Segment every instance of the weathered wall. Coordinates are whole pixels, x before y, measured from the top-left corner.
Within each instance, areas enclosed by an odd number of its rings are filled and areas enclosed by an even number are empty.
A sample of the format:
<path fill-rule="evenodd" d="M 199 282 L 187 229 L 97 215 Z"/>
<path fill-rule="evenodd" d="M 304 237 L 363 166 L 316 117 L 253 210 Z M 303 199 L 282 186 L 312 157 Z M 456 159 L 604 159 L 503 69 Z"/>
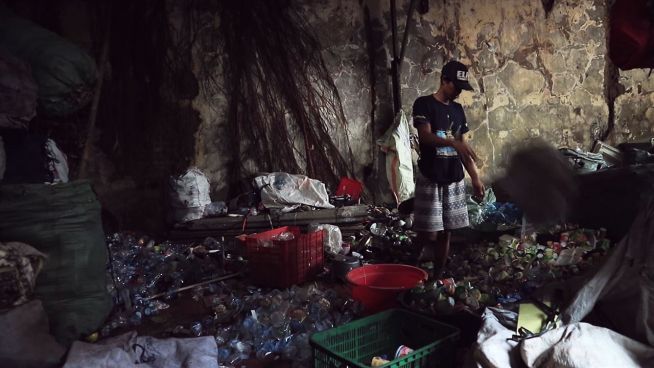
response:
<path fill-rule="evenodd" d="M 445 61 L 456 58 L 470 65 L 474 93 L 464 92 L 459 99 L 465 107 L 471 129 L 471 141 L 481 158 L 479 165 L 484 176 L 489 177 L 496 172 L 512 143 L 528 137 L 540 136 L 554 144 L 589 149 L 607 128 L 608 110 L 604 95 L 606 42 L 606 9 L 603 1 L 557 1 L 552 13 L 547 18 L 539 0 L 508 0 L 500 2 L 488 0 L 430 1 L 430 11 L 424 15 L 415 14 L 416 23 L 409 39 L 401 79 L 403 108 L 409 112 L 416 97 L 434 92 L 438 88 L 440 69 Z M 391 51 L 390 15 L 387 1 L 330 1 L 302 0 L 302 9 L 320 37 L 324 57 L 339 90 L 349 124 L 347 134 L 355 152 L 357 176 L 372 186 L 384 177 L 383 163 L 373 142 L 389 125 L 392 119 L 392 103 L 388 68 Z M 221 124 L 224 120 L 224 97 L 219 94 L 201 95 L 193 103 L 201 111 L 202 123 L 197 135 L 196 163 L 207 172 L 215 186 L 216 194 L 223 193 L 227 168 Z M 398 1 L 398 28 L 401 37 L 409 1 Z"/>
<path fill-rule="evenodd" d="M 346 129 L 339 129 L 334 132 L 334 140 L 338 147 L 346 148 L 348 142 L 353 152 L 355 175 L 362 180 L 364 167 L 372 165 L 372 156 L 375 151 L 371 116 L 372 102 L 371 81 L 363 11 L 363 7 L 357 2 L 341 0 L 327 2 L 316 0 L 307 0 L 296 4 L 316 31 L 322 48 L 323 58 L 339 91 L 348 125 Z M 208 81 L 206 77 L 200 77 L 201 92 L 194 101 L 193 105 L 200 113 L 202 123 L 196 134 L 197 140 L 195 162 L 207 175 L 212 183 L 212 192 L 216 198 L 224 198 L 229 191 L 227 178 L 232 174 L 233 162 L 229 135 L 226 127 L 228 108 L 228 99 L 220 85 L 222 76 L 222 68 L 218 63 L 215 67 L 215 79 Z M 201 32 L 195 51 L 195 71 L 199 76 L 206 70 L 206 63 L 211 57 L 207 52 L 215 51 L 215 40 L 210 33 L 218 29 L 219 19 L 214 19 L 212 24 L 206 28 L 214 30 L 209 32 Z M 258 168 L 255 162 L 246 162 L 244 175 L 254 174 Z M 347 157 L 347 152 L 343 148 L 343 154 Z"/>
<path fill-rule="evenodd" d="M 615 103 L 615 126 L 610 138 L 610 143 L 615 144 L 626 142 L 646 142 L 654 137 L 654 77 L 649 75 L 649 70 L 637 69 L 638 70 L 621 71 L 619 78 L 620 90 L 625 91 L 617 97 Z"/>
<path fill-rule="evenodd" d="M 496 172 L 512 143 L 528 137 L 539 136 L 555 144 L 590 149 L 593 141 L 601 135 L 607 125 L 608 111 L 604 98 L 605 38 L 605 9 L 603 1 L 558 1 L 547 18 L 539 0 L 480 1 L 465 0 L 460 1 L 432 1 L 429 13 L 419 18 L 404 67 L 407 73 L 403 78 L 403 103 L 407 109 L 416 96 L 430 93 L 437 89 L 441 67 L 447 59 L 456 58 L 471 66 L 471 75 L 474 92 L 463 92 L 459 100 L 465 107 L 471 131 L 471 141 L 481 157 L 480 166 L 482 173 L 488 176 Z"/>
<path fill-rule="evenodd" d="M 409 112 L 414 98 L 437 90 L 441 67 L 446 60 L 456 58 L 470 65 L 474 93 L 464 92 L 460 98 L 469 119 L 471 140 L 481 158 L 481 171 L 487 179 L 496 174 L 513 142 L 538 135 L 555 144 L 588 149 L 606 130 L 610 117 L 606 94 L 615 94 L 615 125 L 608 142 L 644 141 L 654 134 L 654 81 L 645 69 L 614 74 L 606 57 L 606 1 L 556 1 L 552 13 L 546 17 L 540 0 L 431 0 L 429 12 L 415 17 L 402 69 L 402 107 Z M 161 16 L 162 2 L 150 1 L 137 6 L 123 0 L 124 9 L 116 16 L 110 59 L 100 111 L 92 174 L 104 205 L 119 219 L 120 227 L 153 228 L 163 220 L 166 177 L 193 163 L 205 171 L 211 180 L 214 199 L 226 198 L 233 160 L 226 127 L 227 95 L 202 73 L 213 67 L 212 81 L 222 81 L 221 63 L 207 65 L 207 59 L 215 62 L 217 29 L 220 20 L 212 15 L 209 2 L 166 2 Z M 384 158 L 374 143 L 393 120 L 390 72 L 391 38 L 389 4 L 388 0 L 294 0 L 318 35 L 324 58 L 341 96 L 349 129 L 335 132 L 335 141 L 349 141 L 354 154 L 355 175 L 383 200 L 377 187 L 385 187 Z M 77 6 L 79 0 L 59 1 L 58 17 L 45 25 L 79 44 L 97 57 L 102 33 L 93 8 Z M 409 0 L 398 0 L 398 29 L 402 36 Z M 83 139 L 86 116 L 81 116 L 75 128 Z M 88 21 L 68 22 L 79 12 L 86 14 Z M 79 159 L 79 147 L 67 149 L 73 160 Z M 158 18 L 152 17 L 152 9 L 158 9 Z M 256 162 L 245 165 L 256 171 Z"/>

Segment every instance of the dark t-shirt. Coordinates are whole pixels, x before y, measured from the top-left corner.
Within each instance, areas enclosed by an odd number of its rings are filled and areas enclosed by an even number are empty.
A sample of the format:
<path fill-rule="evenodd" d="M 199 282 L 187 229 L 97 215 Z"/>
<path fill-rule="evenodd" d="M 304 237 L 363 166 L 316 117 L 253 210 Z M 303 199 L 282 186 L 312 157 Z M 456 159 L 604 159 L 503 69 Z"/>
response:
<path fill-rule="evenodd" d="M 461 105 L 453 101 L 446 105 L 435 99 L 433 95 L 419 97 L 414 103 L 412 116 L 414 125 L 416 128 L 421 124 L 429 123 L 431 126 L 431 131 L 439 137 L 444 138 L 452 138 L 465 133 L 469 131 L 465 115 Z M 440 159 L 452 159 L 459 156 L 453 147 L 436 147 L 420 144 L 420 150 L 421 159 L 426 158 L 431 162 Z"/>

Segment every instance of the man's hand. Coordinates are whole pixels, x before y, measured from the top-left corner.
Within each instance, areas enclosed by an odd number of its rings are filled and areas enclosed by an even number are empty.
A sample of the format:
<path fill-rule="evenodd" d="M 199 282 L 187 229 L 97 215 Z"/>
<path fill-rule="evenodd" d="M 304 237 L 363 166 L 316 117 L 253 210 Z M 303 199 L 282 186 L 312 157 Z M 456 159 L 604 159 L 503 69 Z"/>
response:
<path fill-rule="evenodd" d="M 461 158 L 464 163 L 470 161 L 474 162 L 478 160 L 477 156 L 473 149 L 465 142 L 460 140 L 453 140 L 451 143 L 452 147 L 457 151 Z"/>
<path fill-rule="evenodd" d="M 473 193 L 473 198 L 481 202 L 484 198 L 485 192 L 485 187 L 481 180 L 478 178 L 474 178 L 476 179 L 472 179 Z"/>

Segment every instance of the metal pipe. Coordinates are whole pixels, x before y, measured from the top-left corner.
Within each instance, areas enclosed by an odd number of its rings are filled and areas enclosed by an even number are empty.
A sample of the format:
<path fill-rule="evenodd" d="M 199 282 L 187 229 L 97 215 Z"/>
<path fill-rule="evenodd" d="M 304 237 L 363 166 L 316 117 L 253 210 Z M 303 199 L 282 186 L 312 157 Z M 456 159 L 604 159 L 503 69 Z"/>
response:
<path fill-rule="evenodd" d="M 234 273 L 226 275 L 209 280 L 202 282 L 197 283 L 190 285 L 165 292 L 154 295 L 143 299 L 145 301 L 155 299 L 165 295 L 169 293 L 175 293 L 191 289 L 195 287 L 210 284 L 215 282 L 222 281 L 237 277 L 243 274 L 239 271 L 238 273 Z"/>

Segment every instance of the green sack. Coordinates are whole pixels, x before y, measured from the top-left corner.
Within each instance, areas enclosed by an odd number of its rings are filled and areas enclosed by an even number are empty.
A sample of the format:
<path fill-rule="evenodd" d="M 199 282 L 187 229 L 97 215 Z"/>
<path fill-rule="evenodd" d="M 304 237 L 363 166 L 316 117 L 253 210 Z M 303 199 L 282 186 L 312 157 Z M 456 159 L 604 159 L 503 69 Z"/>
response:
<path fill-rule="evenodd" d="M 71 42 L 48 30 L 28 20 L 17 16 L 4 6 L 0 5 L 0 48 L 4 49 L 30 66 L 38 88 L 38 103 L 42 113 L 49 116 L 65 116 L 75 112 L 82 108 L 91 101 L 96 78 L 96 67 L 93 58 L 80 48 Z"/>
<path fill-rule="evenodd" d="M 0 242 L 19 241 L 29 244 L 47 256 L 44 267 L 37 279 L 34 296 L 42 301 L 49 319 L 52 333 L 61 344 L 68 345 L 74 340 L 97 329 L 105 320 L 112 306 L 106 287 L 105 273 L 107 258 L 105 240 L 101 222 L 100 205 L 88 182 L 81 181 L 54 185 L 36 184 L 14 185 L 0 185 Z"/>

